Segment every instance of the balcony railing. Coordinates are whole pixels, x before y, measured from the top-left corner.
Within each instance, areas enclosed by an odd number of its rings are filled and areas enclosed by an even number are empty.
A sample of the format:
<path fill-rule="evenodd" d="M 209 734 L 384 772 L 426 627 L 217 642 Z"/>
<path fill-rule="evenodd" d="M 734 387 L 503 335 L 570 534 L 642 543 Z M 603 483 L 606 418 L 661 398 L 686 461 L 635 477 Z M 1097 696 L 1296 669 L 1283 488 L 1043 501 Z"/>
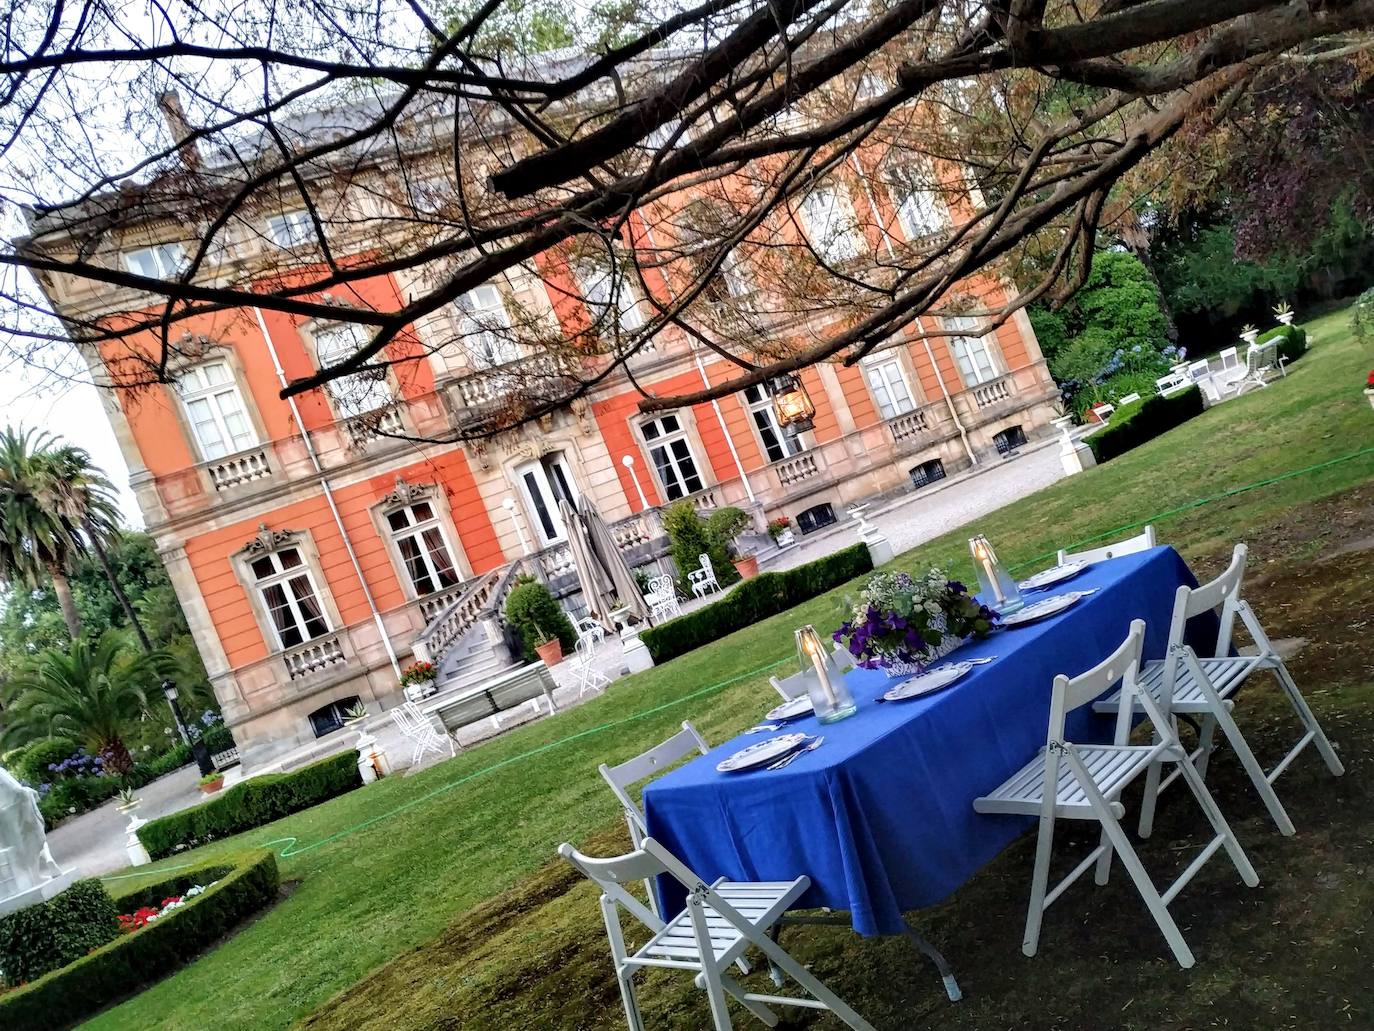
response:
<path fill-rule="evenodd" d="M 439 663 L 456 642 L 474 626 L 491 601 L 498 584 L 505 580 L 515 565 L 505 570 L 494 570 L 477 577 L 462 586 L 456 598 L 435 614 L 412 645 L 416 660 Z"/>
<path fill-rule="evenodd" d="M 551 400 L 563 399 L 576 383 L 569 358 L 555 355 L 536 355 L 522 358 L 486 369 L 475 370 L 455 381 L 450 388 L 450 407 L 454 409 L 454 417 L 461 428 L 468 428 L 483 424 L 507 407 L 523 407 L 546 397 Z"/>
<path fill-rule="evenodd" d="M 212 483 L 217 491 L 227 489 L 243 483 L 270 476 L 271 472 L 265 447 L 242 452 L 208 463 L 207 466 Z"/>
<path fill-rule="evenodd" d="M 419 599 L 418 604 L 422 617 L 428 622 L 462 596 L 467 584 L 458 584 L 451 588 L 433 593 Z"/>
<path fill-rule="evenodd" d="M 1011 376 L 1007 375 L 999 379 L 975 387 L 972 391 L 973 398 L 978 409 L 985 409 L 1008 399 L 1014 394 L 1014 384 Z"/>
<path fill-rule="evenodd" d="M 783 488 L 821 475 L 824 469 L 824 462 L 816 452 L 808 451 L 776 463 L 773 467 Z"/>
<path fill-rule="evenodd" d="M 336 632 L 312 640 L 287 651 L 282 656 L 289 678 L 294 680 L 345 662 L 345 656 L 342 644 L 342 633 Z"/>
<path fill-rule="evenodd" d="M 400 405 L 396 404 L 355 416 L 347 421 L 345 426 L 351 445 L 355 449 L 363 448 L 376 439 L 405 433 L 406 429 L 401 416 Z"/>
<path fill-rule="evenodd" d="M 904 443 L 912 440 L 929 431 L 930 427 L 930 421 L 927 409 L 919 408 L 908 412 L 900 414 L 888 420 L 888 426 L 896 443 Z"/>

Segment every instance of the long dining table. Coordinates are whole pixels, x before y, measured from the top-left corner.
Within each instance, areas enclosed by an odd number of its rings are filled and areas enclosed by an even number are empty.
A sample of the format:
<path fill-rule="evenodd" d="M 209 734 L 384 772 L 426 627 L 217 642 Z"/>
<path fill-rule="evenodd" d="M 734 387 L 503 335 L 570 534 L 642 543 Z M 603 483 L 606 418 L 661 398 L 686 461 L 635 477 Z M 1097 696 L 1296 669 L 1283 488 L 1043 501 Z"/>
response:
<path fill-rule="evenodd" d="M 648 832 L 704 879 L 786 881 L 806 873 L 812 883 L 798 908 L 843 911 L 855 931 L 863 935 L 907 934 L 939 966 L 952 999 L 960 996 L 946 961 L 903 914 L 943 901 L 1033 823 L 1033 818 L 975 813 L 971 804 L 1033 758 L 1045 744 L 1052 680 L 1085 672 L 1121 643 L 1135 618 L 1146 619 L 1145 657 L 1163 657 L 1176 589 L 1198 583 L 1177 551 L 1165 546 L 1091 565 L 1069 581 L 1027 595 L 1028 602 L 1070 591 L 1089 592 L 1061 614 L 969 642 L 943 661 L 995 657 L 943 690 L 905 701 L 877 701 L 896 682 L 879 670 L 853 669 L 844 678 L 859 707 L 854 715 L 824 726 L 811 714 L 787 725 L 786 730 L 824 736 L 824 744 L 781 769 L 720 773 L 716 763 L 766 735 L 738 736 L 649 784 L 642 795 Z M 1072 714 L 1067 730 L 1072 741 L 1110 741 L 1114 723 L 1085 707 Z M 665 912 L 678 912 L 685 899 L 668 884 L 658 885 Z M 760 697 L 760 718 L 778 699 Z"/>

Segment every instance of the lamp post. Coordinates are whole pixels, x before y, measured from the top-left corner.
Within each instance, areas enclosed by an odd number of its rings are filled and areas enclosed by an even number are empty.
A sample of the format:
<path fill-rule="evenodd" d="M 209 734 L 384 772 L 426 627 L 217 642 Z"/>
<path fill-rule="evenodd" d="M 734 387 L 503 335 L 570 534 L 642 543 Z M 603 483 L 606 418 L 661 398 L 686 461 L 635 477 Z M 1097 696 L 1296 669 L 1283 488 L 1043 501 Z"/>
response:
<path fill-rule="evenodd" d="M 178 730 L 184 742 L 188 744 L 202 776 L 213 773 L 215 769 L 207 748 L 202 739 L 198 735 L 193 741 L 177 700 L 178 692 L 176 685 L 171 679 L 162 681 L 161 688 L 167 701 Z"/>
<path fill-rule="evenodd" d="M 503 507 L 507 510 L 515 529 L 524 555 L 528 556 L 532 554 L 532 550 L 523 530 L 516 512 L 516 503 L 513 497 L 507 496 L 502 503 Z"/>
<path fill-rule="evenodd" d="M 626 454 L 622 459 L 622 464 L 628 471 L 631 477 L 641 505 L 641 511 L 647 510 L 649 506 L 636 472 L 634 467 L 635 463 L 632 455 Z"/>

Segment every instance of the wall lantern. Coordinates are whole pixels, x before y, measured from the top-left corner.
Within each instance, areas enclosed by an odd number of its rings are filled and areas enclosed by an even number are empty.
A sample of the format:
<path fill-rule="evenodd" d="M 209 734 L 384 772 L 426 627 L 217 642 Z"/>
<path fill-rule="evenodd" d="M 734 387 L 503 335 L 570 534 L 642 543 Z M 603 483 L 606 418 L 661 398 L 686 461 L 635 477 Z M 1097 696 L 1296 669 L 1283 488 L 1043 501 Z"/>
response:
<path fill-rule="evenodd" d="M 787 430 L 792 435 L 811 430 L 814 424 L 815 406 L 798 377 L 791 374 L 785 374 L 772 379 L 768 385 L 773 397 L 774 409 L 779 426 Z"/>

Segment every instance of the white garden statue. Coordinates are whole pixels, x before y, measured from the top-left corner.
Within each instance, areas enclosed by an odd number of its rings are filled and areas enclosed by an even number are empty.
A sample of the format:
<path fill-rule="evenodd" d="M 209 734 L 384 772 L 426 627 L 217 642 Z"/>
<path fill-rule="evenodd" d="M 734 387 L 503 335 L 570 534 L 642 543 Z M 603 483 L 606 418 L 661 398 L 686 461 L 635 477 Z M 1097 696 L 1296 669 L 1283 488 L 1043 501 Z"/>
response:
<path fill-rule="evenodd" d="M 73 875 L 62 871 L 53 859 L 46 840 L 44 820 L 39 809 L 37 792 L 18 782 L 5 768 L 0 768 L 0 915 L 49 898 L 71 882 Z"/>

